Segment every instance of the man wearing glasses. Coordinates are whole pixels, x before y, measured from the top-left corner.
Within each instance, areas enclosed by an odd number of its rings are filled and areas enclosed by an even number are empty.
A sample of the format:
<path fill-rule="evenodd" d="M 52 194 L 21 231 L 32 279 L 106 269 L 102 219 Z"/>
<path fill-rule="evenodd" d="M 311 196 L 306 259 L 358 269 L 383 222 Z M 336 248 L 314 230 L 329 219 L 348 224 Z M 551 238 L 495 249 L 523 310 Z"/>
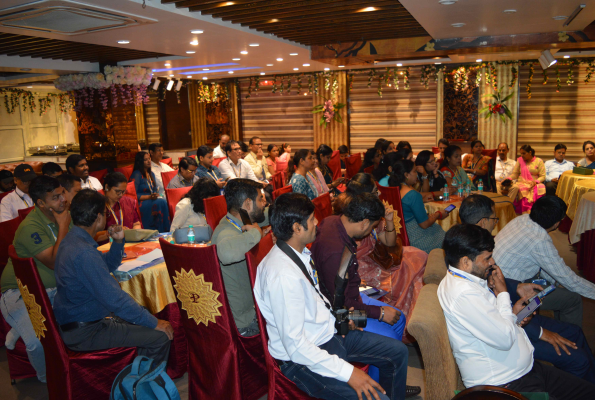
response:
<path fill-rule="evenodd" d="M 528 324 L 523 327 L 534 348 L 534 358 L 552 363 L 557 368 L 587 380 L 595 384 L 595 359 L 588 345 L 583 332 L 579 326 L 545 317 L 541 315 L 535 315 Z M 462 224 L 474 224 L 492 232 L 498 222 L 495 211 L 495 203 L 491 198 L 481 195 L 471 195 L 462 202 L 459 212 Z M 542 290 L 542 286 L 506 278 L 505 282 L 513 304 L 523 297 Z"/>
<path fill-rule="evenodd" d="M 200 178 L 195 175 L 198 165 L 195 159 L 191 157 L 185 157 L 180 160 L 179 165 L 178 173 L 169 183 L 167 188 L 169 189 L 189 187 L 193 186 Z"/>

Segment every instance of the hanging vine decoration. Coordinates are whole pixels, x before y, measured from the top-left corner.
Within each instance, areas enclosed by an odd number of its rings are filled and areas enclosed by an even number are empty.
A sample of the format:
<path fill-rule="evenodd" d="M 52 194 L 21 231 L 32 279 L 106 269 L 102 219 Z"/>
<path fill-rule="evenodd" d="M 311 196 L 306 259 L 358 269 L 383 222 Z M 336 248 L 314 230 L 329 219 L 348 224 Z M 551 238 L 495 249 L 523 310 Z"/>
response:
<path fill-rule="evenodd" d="M 393 70 L 393 78 L 394 86 L 395 90 L 398 90 L 399 88 L 398 68 L 394 69 Z"/>
<path fill-rule="evenodd" d="M 590 61 L 587 67 L 586 66 L 586 71 L 587 73 L 585 78 L 584 83 L 587 84 L 590 82 L 591 76 L 593 72 L 593 61 Z"/>
<path fill-rule="evenodd" d="M 70 93 L 57 93 L 35 94 L 30 91 L 28 91 L 16 88 L 0 88 L 0 96 L 4 94 L 4 104 L 7 114 L 14 114 L 21 103 L 22 98 L 22 110 L 33 112 L 37 107 L 39 103 L 40 115 L 44 115 L 57 98 L 58 108 L 60 112 L 65 113 L 73 109 L 74 103 Z M 36 105 L 35 97 L 38 97 Z"/>
<path fill-rule="evenodd" d="M 370 70 L 368 79 L 368 83 L 367 87 L 370 88 L 372 84 L 373 78 L 374 80 L 375 70 L 371 69 L 373 70 Z"/>
<path fill-rule="evenodd" d="M 312 79 L 313 79 L 312 75 L 309 75 L 308 78 L 308 93 L 312 94 L 311 93 L 313 92 L 313 88 Z"/>
<path fill-rule="evenodd" d="M 531 88 L 534 72 L 534 65 L 535 64 L 531 63 L 529 65 L 529 75 L 526 89 L 529 100 L 530 99 L 532 94 L 531 92 Z"/>
<path fill-rule="evenodd" d="M 338 78 L 336 74 L 333 74 L 333 81 L 331 87 L 331 97 L 334 99 L 338 90 Z"/>
<path fill-rule="evenodd" d="M 314 75 L 314 92 L 317 96 L 319 93 L 319 80 L 317 75 Z"/>
<path fill-rule="evenodd" d="M 218 90 L 218 86 L 217 84 L 213 82 L 212 84 L 213 94 L 213 98 L 212 102 L 218 102 L 219 98 Z"/>
<path fill-rule="evenodd" d="M 495 63 L 491 63 L 489 64 L 490 68 L 491 81 L 493 89 L 496 91 L 498 90 L 497 74 L 497 70 L 494 64 Z"/>
<path fill-rule="evenodd" d="M 516 66 L 512 66 L 511 69 L 512 78 L 510 84 L 509 83 L 509 88 L 512 88 L 515 84 L 518 78 L 518 70 L 514 67 Z"/>
<path fill-rule="evenodd" d="M 559 92 L 561 88 L 561 80 L 560 76 L 559 65 L 556 65 L 556 92 Z"/>
<path fill-rule="evenodd" d="M 297 94 L 300 95 L 301 93 L 302 84 L 302 80 L 303 74 L 300 74 L 297 79 Z"/>
<path fill-rule="evenodd" d="M 573 77 L 574 79 L 573 70 L 573 63 L 571 62 L 568 67 L 568 77 L 567 82 L 566 82 L 569 87 L 574 82 Z"/>
<path fill-rule="evenodd" d="M 489 65 L 486 63 L 482 63 L 484 78 L 486 85 L 491 85 L 491 75 L 489 71 Z"/>
<path fill-rule="evenodd" d="M 410 72 L 410 67 L 407 67 L 405 71 L 404 80 L 405 90 L 409 90 L 410 88 L 409 82 Z"/>
<path fill-rule="evenodd" d="M 543 80 L 542 84 L 545 85 L 547 84 L 548 80 L 547 71 L 546 73 L 547 69 L 542 70 Z"/>
<path fill-rule="evenodd" d="M 251 97 L 252 87 L 253 81 L 253 77 L 250 77 L 248 89 L 248 92 L 246 96 L 244 97 L 247 99 Z"/>
<path fill-rule="evenodd" d="M 481 71 L 477 71 L 476 75 L 476 79 L 475 84 L 478 88 L 481 82 L 482 71 L 481 73 Z"/>
<path fill-rule="evenodd" d="M 330 80 L 330 72 L 326 72 L 325 74 L 324 72 L 324 85 L 325 91 L 328 91 L 330 88 L 331 83 Z"/>
<path fill-rule="evenodd" d="M 378 83 L 377 90 L 378 96 L 382 98 L 382 84 L 384 79 L 384 75 L 379 75 L 378 78 Z"/>
<path fill-rule="evenodd" d="M 260 80 L 260 77 L 258 76 L 256 76 L 255 79 L 255 87 L 254 91 L 256 92 L 256 95 L 258 95 Z"/>
<path fill-rule="evenodd" d="M 288 95 L 292 94 L 291 93 L 292 81 L 292 76 L 288 77 L 286 89 Z"/>
<path fill-rule="evenodd" d="M 272 94 L 275 94 L 277 90 L 277 75 L 274 75 L 273 80 Z"/>
<path fill-rule="evenodd" d="M 388 82 L 390 82 L 391 74 L 391 69 L 388 67 L 387 66 L 385 71 L 384 78 L 384 84 L 389 87 L 392 85 Z"/>

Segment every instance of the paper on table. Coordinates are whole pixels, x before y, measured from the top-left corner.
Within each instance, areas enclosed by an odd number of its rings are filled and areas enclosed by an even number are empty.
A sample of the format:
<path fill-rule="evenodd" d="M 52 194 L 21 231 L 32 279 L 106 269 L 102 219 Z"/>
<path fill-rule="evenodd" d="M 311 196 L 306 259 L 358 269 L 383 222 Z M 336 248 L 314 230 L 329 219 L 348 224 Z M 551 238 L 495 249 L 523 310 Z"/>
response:
<path fill-rule="evenodd" d="M 137 259 L 138 260 L 134 260 L 126 262 L 120 265 L 117 269 L 119 271 L 123 272 L 127 272 L 131 270 L 144 265 L 148 262 Z"/>
<path fill-rule="evenodd" d="M 137 258 L 137 261 L 150 262 L 158 258 L 162 258 L 163 254 L 161 249 L 156 249 L 148 253 Z"/>

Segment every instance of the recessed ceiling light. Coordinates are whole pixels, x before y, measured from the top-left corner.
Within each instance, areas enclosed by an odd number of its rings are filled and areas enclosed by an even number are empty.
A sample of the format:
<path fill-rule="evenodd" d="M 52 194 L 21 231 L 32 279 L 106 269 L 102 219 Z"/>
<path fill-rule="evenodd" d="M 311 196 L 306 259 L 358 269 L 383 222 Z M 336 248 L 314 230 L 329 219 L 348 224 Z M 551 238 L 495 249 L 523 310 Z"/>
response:
<path fill-rule="evenodd" d="M 570 55 L 564 55 L 563 58 L 570 58 Z"/>
<path fill-rule="evenodd" d="M 234 2 L 228 2 L 224 5 L 229 6 L 234 5 Z"/>
<path fill-rule="evenodd" d="M 168 76 L 172 77 L 175 75 L 172 74 Z"/>
<path fill-rule="evenodd" d="M 395 64 L 399 67 L 400 67 L 404 64 L 400 63 Z"/>
<path fill-rule="evenodd" d="M 439 0 L 439 4 L 446 5 L 450 5 L 455 4 L 457 0 Z"/>
<path fill-rule="evenodd" d="M 294 71 L 298 71 L 300 69 L 298 68 L 293 68 Z"/>
<path fill-rule="evenodd" d="M 436 62 L 435 65 L 439 65 L 442 63 L 440 62 Z"/>
<path fill-rule="evenodd" d="M 344 68 L 346 66 L 342 65 L 337 66 L 340 68 Z"/>
<path fill-rule="evenodd" d="M 172 64 L 169 63 L 165 63 L 164 66 L 168 67 Z"/>
<path fill-rule="evenodd" d="M 273 19 L 269 20 L 269 23 L 275 23 L 279 21 L 278 19 Z"/>
<path fill-rule="evenodd" d="M 123 44 L 128 44 L 131 42 L 127 40 L 120 40 L 116 43 Z"/>
<path fill-rule="evenodd" d="M 275 60 L 279 61 L 283 61 L 283 58 L 278 58 Z"/>
<path fill-rule="evenodd" d="M 266 66 L 271 67 L 269 66 L 274 66 L 274 64 L 266 64 Z"/>
<path fill-rule="evenodd" d="M 192 78 L 192 76 L 187 76 L 187 78 Z"/>
<path fill-rule="evenodd" d="M 193 51 L 186 51 L 187 54 L 194 54 L 197 52 Z"/>
<path fill-rule="evenodd" d="M 265 72 L 261 72 L 260 75 L 265 75 Z"/>
<path fill-rule="evenodd" d="M 483 59 L 476 59 L 476 63 L 477 61 L 478 63 L 483 61 L 481 60 Z"/>
<path fill-rule="evenodd" d="M 309 64 L 303 64 L 304 67 L 308 67 L 311 65 Z"/>
<path fill-rule="evenodd" d="M 191 30 L 191 33 L 194 34 L 201 34 L 205 31 L 201 30 Z"/>
<path fill-rule="evenodd" d="M 236 61 L 240 61 L 240 58 L 234 58 L 231 60 Z"/>
<path fill-rule="evenodd" d="M 465 23 L 454 23 L 450 25 L 453 27 L 458 28 L 462 27 L 466 25 Z"/>
<path fill-rule="evenodd" d="M 248 45 L 251 47 L 257 47 L 260 45 L 257 43 L 253 43 Z"/>
<path fill-rule="evenodd" d="M 509 14 L 515 13 L 518 11 L 515 9 L 507 9 L 503 11 L 504 13 Z"/>
<path fill-rule="evenodd" d="M 233 74 L 235 72 L 233 71 L 228 71 L 229 74 Z"/>
<path fill-rule="evenodd" d="M 208 79 L 208 77 L 204 77 L 201 79 L 206 80 Z"/>
<path fill-rule="evenodd" d="M 27 88 L 33 88 L 33 86 L 27 86 Z"/>
<path fill-rule="evenodd" d="M 556 20 L 565 20 L 569 17 L 565 16 L 554 16 L 553 19 Z"/>
<path fill-rule="evenodd" d="M 328 68 L 324 68 L 325 71 L 327 71 L 331 69 L 327 67 Z"/>
<path fill-rule="evenodd" d="M 203 68 L 203 71 L 207 71 L 211 69 L 208 68 Z"/>
<path fill-rule="evenodd" d="M 288 55 L 292 56 L 296 56 L 299 54 L 297 53 L 291 53 Z"/>
<path fill-rule="evenodd" d="M 241 51 L 240 53 L 244 55 L 247 55 L 249 53 L 246 51 Z"/>
<path fill-rule="evenodd" d="M 190 42 L 191 45 L 196 46 L 200 43 L 196 40 L 194 40 Z"/>
<path fill-rule="evenodd" d="M 374 11 L 378 10 L 374 7 L 365 7 L 367 8 L 360 9 L 359 12 L 368 12 Z"/>

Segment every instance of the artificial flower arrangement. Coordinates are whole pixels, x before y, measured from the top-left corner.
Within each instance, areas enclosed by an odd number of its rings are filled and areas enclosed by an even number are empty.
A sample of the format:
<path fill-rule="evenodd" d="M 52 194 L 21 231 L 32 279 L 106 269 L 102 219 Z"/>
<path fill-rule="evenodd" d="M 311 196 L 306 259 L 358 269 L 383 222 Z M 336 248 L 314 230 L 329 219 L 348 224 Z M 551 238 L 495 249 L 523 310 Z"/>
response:
<path fill-rule="evenodd" d="M 479 114 L 485 114 L 485 118 L 488 119 L 492 117 L 492 115 L 498 115 L 504 124 L 507 116 L 511 121 L 513 117 L 509 107 L 504 103 L 514 96 L 514 92 L 511 93 L 503 99 L 501 98 L 503 87 L 494 94 L 488 94 L 483 96 L 483 98 L 488 99 L 493 98 L 494 102 L 489 104 L 485 107 L 479 110 Z"/>
<path fill-rule="evenodd" d="M 338 111 L 345 107 L 347 104 L 339 103 L 333 104 L 332 100 L 327 100 L 325 97 L 325 103 L 320 105 L 315 106 L 312 111 L 313 114 L 322 113 L 320 120 L 320 125 L 324 124 L 326 129 L 328 124 L 334 120 L 339 123 L 343 123 L 343 119 Z"/>

